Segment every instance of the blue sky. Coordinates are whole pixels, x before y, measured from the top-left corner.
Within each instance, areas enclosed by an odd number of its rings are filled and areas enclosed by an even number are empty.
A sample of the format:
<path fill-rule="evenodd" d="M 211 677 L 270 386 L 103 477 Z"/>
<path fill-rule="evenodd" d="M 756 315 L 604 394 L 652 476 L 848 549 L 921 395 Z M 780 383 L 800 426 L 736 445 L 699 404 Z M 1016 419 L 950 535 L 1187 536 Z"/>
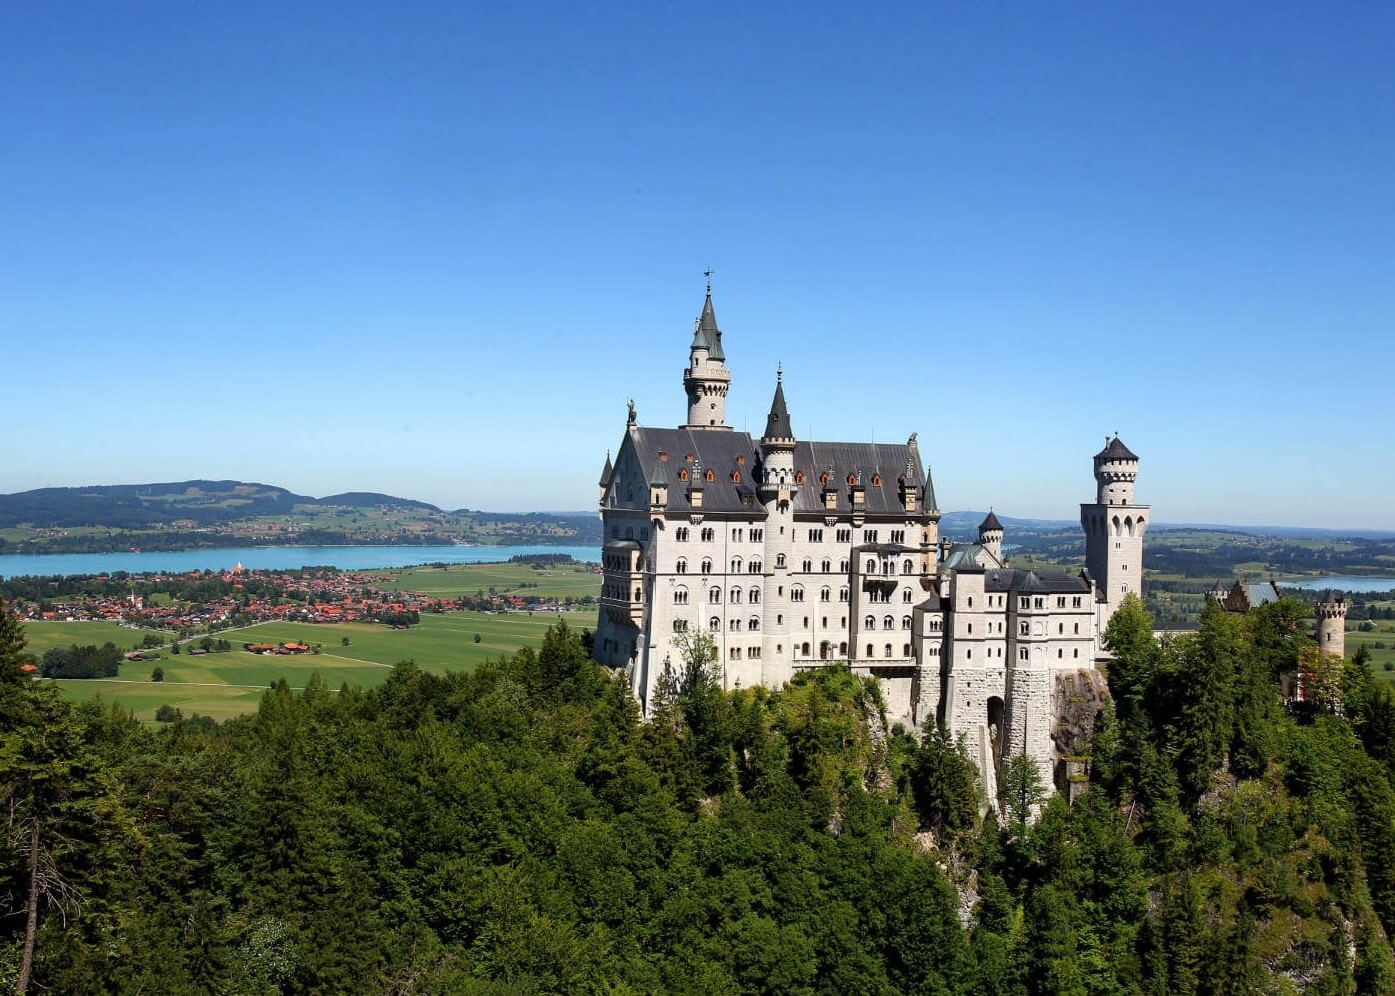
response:
<path fill-rule="evenodd" d="M 0 489 L 208 477 L 259 480 L 314 494 L 371 488 L 456 506 L 510 510 L 592 508 L 600 462 L 620 440 L 628 396 L 646 424 L 677 424 L 684 415 L 681 375 L 708 265 L 733 376 L 730 421 L 760 430 L 780 361 L 797 433 L 821 438 L 899 440 L 917 429 L 945 510 L 993 506 L 1011 515 L 1070 517 L 1091 492 L 1089 457 L 1115 429 L 1143 458 L 1140 492 L 1160 520 L 1395 527 L 1395 459 L 1388 404 L 1395 375 L 1389 333 L 1395 309 L 1395 8 L 1385 5 L 918 4 L 865 10 L 850 4 L 340 4 L 9 4 L 0 16 L 0 324 L 8 434 Z"/>

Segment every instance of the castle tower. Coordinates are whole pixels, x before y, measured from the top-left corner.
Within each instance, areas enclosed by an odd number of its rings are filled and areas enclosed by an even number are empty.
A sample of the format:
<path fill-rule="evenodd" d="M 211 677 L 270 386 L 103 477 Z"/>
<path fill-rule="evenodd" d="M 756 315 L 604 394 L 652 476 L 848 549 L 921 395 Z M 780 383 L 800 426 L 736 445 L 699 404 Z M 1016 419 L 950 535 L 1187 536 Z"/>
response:
<path fill-rule="evenodd" d="M 790 664 L 794 655 L 790 634 L 791 605 L 790 576 L 793 533 L 793 507 L 798 488 L 795 482 L 794 455 L 795 439 L 782 388 L 782 375 L 777 372 L 777 383 L 765 430 L 760 441 L 761 462 L 758 495 L 767 512 L 764 528 L 765 587 L 763 617 L 762 684 L 777 689 L 792 677 L 793 670 Z"/>
<path fill-rule="evenodd" d="M 1086 565 L 1099 593 L 1099 626 L 1101 633 L 1126 594 L 1143 594 L 1143 539 L 1151 513 L 1150 506 L 1136 504 L 1134 492 L 1139 460 L 1116 435 L 1106 439 L 1105 446 L 1093 459 L 1097 491 L 1096 503 L 1081 505 L 1081 520 L 1086 536 Z"/>
<path fill-rule="evenodd" d="M 1316 637 L 1320 651 L 1345 657 L 1345 624 L 1348 607 L 1342 595 L 1330 589 L 1316 607 Z"/>
<path fill-rule="evenodd" d="M 1004 535 L 1003 528 L 992 509 L 978 527 L 978 541 L 1001 565 L 1002 561 L 1002 542 Z"/>
<path fill-rule="evenodd" d="M 725 367 L 721 332 L 717 325 L 711 299 L 711 287 L 709 281 L 703 310 L 696 323 L 694 338 L 690 350 L 690 362 L 684 373 L 684 385 L 688 403 L 688 420 L 684 428 L 692 429 L 703 428 L 729 429 L 724 420 L 726 398 L 730 385 L 730 371 Z"/>

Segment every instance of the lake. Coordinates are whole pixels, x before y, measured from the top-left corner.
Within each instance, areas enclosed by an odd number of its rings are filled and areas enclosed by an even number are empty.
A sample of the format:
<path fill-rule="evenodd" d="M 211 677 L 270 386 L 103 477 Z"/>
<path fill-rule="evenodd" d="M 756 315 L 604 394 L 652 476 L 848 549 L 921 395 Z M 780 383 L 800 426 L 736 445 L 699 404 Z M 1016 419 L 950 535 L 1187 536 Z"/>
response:
<path fill-rule="evenodd" d="M 1350 576 L 1330 576 L 1300 580 L 1278 581 L 1281 586 L 1298 588 L 1308 590 L 1322 590 L 1331 589 L 1362 593 L 1395 592 L 1395 578 Z"/>
<path fill-rule="evenodd" d="M 17 555 L 0 555 L 0 576 L 94 574 L 115 572 L 178 572 L 227 569 L 239 563 L 248 568 L 285 570 L 309 566 L 330 566 L 342 569 L 388 569 L 435 562 L 456 564 L 504 562 L 516 555 L 568 554 L 579 561 L 598 562 L 599 546 L 514 545 L 510 546 L 321 546 L 237 547 L 183 551 Z"/>

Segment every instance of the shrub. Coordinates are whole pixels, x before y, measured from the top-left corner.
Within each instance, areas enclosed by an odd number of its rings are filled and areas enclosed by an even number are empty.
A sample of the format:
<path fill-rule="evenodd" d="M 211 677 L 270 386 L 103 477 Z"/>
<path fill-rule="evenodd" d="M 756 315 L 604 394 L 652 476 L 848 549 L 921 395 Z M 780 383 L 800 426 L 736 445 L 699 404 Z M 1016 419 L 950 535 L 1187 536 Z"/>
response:
<path fill-rule="evenodd" d="M 163 668 L 158 666 L 151 672 L 151 682 L 162 682 L 164 679 L 164 673 Z"/>

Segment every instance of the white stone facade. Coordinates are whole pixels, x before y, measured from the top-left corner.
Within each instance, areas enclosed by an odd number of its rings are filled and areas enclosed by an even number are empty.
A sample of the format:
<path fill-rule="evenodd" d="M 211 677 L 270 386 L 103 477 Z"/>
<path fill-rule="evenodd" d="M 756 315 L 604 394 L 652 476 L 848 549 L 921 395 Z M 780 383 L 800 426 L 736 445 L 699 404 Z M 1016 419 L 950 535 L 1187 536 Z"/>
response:
<path fill-rule="evenodd" d="M 1133 502 L 1138 459 L 1115 437 L 1095 459 L 1097 502 L 1081 506 L 1087 537 L 1087 570 L 1077 574 L 1012 569 L 1003 560 L 1004 529 L 991 512 L 974 544 L 941 543 L 938 506 L 914 436 L 903 445 L 822 443 L 795 440 L 779 383 L 765 432 L 758 440 L 724 425 L 724 402 L 729 381 L 709 294 L 684 373 L 690 421 L 676 430 L 648 428 L 631 419 L 613 465 L 608 460 L 601 482 L 605 575 L 594 653 L 600 662 L 624 670 L 647 716 L 664 669 L 682 670 L 673 638 L 686 630 L 711 633 L 725 687 L 781 686 L 799 670 L 841 663 L 880 681 L 891 721 L 916 726 L 939 722 L 964 741 L 993 800 L 1002 759 L 1024 752 L 1035 761 L 1046 783 L 1062 784 L 1063 768 L 1056 736 L 1059 678 L 1096 667 L 1103 628 L 1124 592 L 1142 590 L 1142 540 L 1150 509 Z M 712 352 L 718 353 L 720 375 L 695 384 L 695 371 L 713 373 Z"/>

